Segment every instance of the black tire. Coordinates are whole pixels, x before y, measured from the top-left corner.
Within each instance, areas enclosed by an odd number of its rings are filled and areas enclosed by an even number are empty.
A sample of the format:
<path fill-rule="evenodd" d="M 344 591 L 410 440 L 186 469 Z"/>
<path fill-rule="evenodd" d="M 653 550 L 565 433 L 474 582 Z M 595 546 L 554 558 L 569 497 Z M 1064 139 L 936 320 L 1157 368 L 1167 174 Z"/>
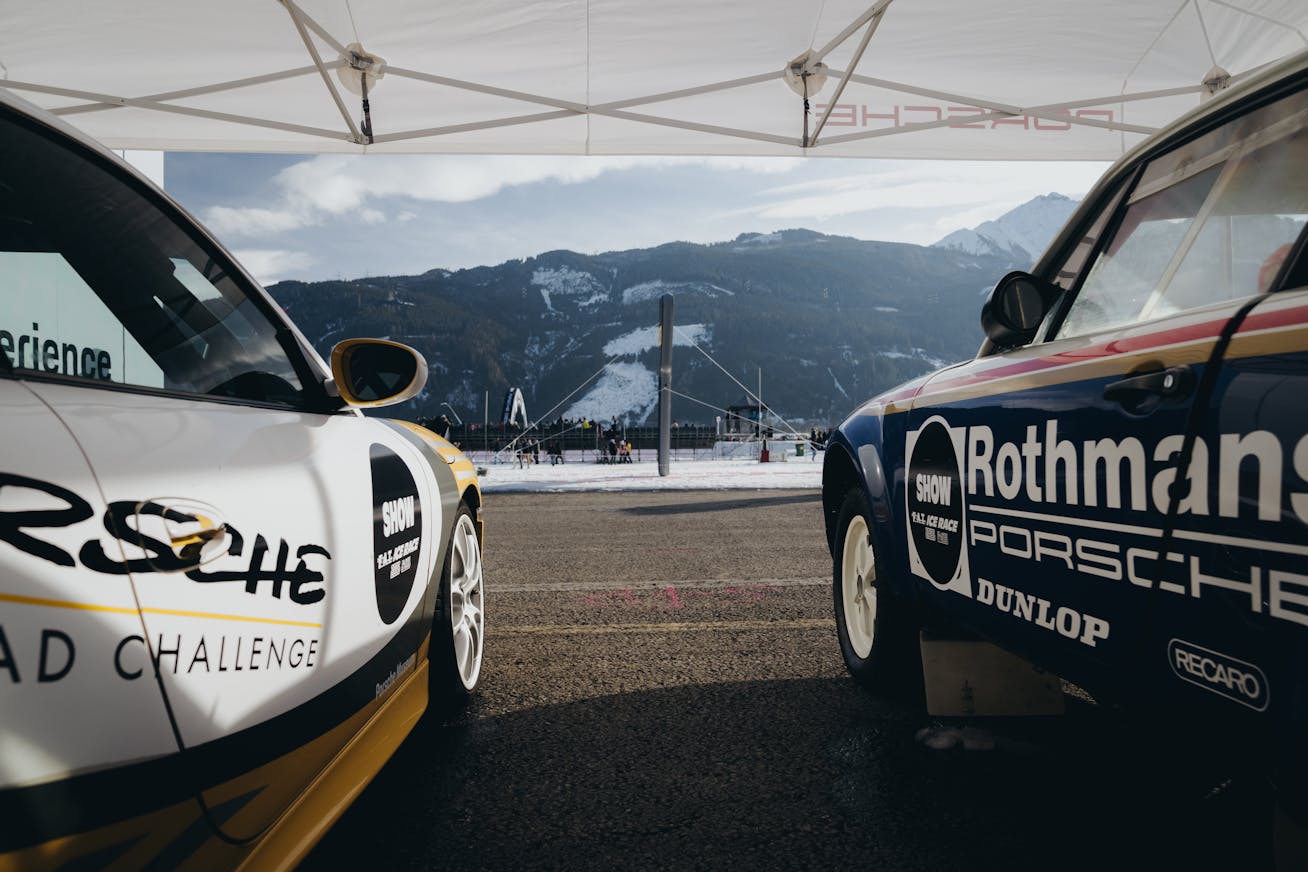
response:
<path fill-rule="evenodd" d="M 846 493 L 839 512 L 833 551 L 833 598 L 839 643 L 845 666 L 853 678 L 868 689 L 879 694 L 909 697 L 920 701 L 922 674 L 919 638 L 920 621 L 907 603 L 891 591 L 883 570 L 884 562 L 876 558 L 873 542 L 871 516 L 865 496 L 859 488 L 853 488 Z"/>
<path fill-rule="evenodd" d="M 465 702 L 479 681 L 485 645 L 484 604 L 484 584 L 480 546 L 471 509 L 461 504 L 451 527 L 451 536 L 445 559 L 429 649 L 431 707 L 439 709 L 456 708 Z"/>

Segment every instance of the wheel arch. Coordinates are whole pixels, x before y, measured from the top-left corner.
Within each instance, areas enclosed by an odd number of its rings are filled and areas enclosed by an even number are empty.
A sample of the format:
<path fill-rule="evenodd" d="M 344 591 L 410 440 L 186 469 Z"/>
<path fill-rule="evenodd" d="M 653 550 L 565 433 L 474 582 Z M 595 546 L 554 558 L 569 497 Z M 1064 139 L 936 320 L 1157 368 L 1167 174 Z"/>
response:
<path fill-rule="evenodd" d="M 840 511 L 846 492 L 855 487 L 861 487 L 866 491 L 861 474 L 848 446 L 844 444 L 828 445 L 822 473 L 822 502 L 826 539 L 829 551 L 834 555 L 838 544 L 835 540 Z"/>
<path fill-rule="evenodd" d="M 861 489 L 871 513 L 869 525 L 879 562 L 891 575 L 891 585 L 900 593 L 909 593 L 896 548 L 895 519 L 892 496 L 893 468 L 886 468 L 886 461 L 893 463 L 893 458 L 887 458 L 884 442 L 883 421 L 879 414 L 852 416 L 832 435 L 823 469 L 822 495 L 825 529 L 829 551 L 835 557 L 839 544 L 836 540 L 839 516 L 845 495 L 852 488 Z"/>
<path fill-rule="evenodd" d="M 474 526 L 476 530 L 479 543 L 484 544 L 484 528 L 482 514 L 482 495 L 476 481 L 467 483 L 460 495 L 459 503 L 468 507 L 472 514 Z"/>
<path fill-rule="evenodd" d="M 832 434 L 828 444 L 823 470 L 822 495 L 828 548 L 834 553 L 837 520 L 845 493 L 854 486 L 861 489 L 873 514 L 870 520 L 879 545 L 884 531 L 880 528 L 891 519 L 888 480 L 884 466 L 885 453 L 883 420 L 879 413 L 852 415 Z"/>

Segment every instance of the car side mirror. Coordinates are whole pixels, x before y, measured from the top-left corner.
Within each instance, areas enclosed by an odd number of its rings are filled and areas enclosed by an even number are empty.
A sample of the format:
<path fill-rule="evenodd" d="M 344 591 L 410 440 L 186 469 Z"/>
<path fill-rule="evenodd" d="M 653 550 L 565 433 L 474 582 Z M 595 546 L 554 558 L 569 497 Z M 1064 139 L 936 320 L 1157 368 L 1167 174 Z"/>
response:
<path fill-rule="evenodd" d="M 376 407 L 400 403 L 416 395 L 425 385 L 429 369 L 424 357 L 417 351 L 403 344 L 377 339 L 348 339 L 337 344 L 331 352 L 331 366 L 333 377 L 342 399 L 353 406 Z"/>
<path fill-rule="evenodd" d="M 981 313 L 981 325 L 987 337 L 995 346 L 1011 348 L 1029 343 L 1063 289 L 1023 271 L 1015 271 L 1003 277 L 993 290 Z"/>

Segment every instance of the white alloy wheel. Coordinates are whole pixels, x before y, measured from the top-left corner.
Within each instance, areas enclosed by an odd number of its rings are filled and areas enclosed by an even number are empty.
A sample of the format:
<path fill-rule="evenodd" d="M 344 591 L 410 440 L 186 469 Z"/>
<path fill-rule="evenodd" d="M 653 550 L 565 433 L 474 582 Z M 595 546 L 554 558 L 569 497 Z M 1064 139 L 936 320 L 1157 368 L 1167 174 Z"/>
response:
<path fill-rule="evenodd" d="M 475 528 L 469 514 L 461 513 L 456 522 L 452 537 L 449 569 L 448 610 L 454 658 L 454 666 L 464 690 L 471 690 L 477 683 L 484 653 L 483 568 L 480 547 Z"/>
<path fill-rule="evenodd" d="M 875 562 L 868 525 L 863 515 L 857 513 L 850 520 L 844 535 L 841 565 L 841 585 L 844 625 L 851 648 L 858 658 L 867 659 L 873 646 L 877 613 L 877 599 Z"/>

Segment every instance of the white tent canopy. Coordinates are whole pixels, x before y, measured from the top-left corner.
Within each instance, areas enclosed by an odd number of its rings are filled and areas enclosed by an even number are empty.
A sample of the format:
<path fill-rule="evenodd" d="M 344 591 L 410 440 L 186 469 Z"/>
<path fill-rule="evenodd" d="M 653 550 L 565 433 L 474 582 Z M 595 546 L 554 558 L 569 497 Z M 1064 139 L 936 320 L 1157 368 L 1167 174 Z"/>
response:
<path fill-rule="evenodd" d="M 113 148 L 301 152 L 812 155 L 909 158 L 1110 159 L 1196 104 L 1205 94 L 1284 56 L 1308 50 L 1308 0 L 876 0 L 714 0 L 478 0 L 472 3 L 396 0 L 134 0 L 125 3 L 10 0 L 0 10 L 0 85 L 48 108 Z M 366 67 L 372 143 L 364 125 L 359 71 Z M 813 93 L 805 115 L 803 88 Z"/>

